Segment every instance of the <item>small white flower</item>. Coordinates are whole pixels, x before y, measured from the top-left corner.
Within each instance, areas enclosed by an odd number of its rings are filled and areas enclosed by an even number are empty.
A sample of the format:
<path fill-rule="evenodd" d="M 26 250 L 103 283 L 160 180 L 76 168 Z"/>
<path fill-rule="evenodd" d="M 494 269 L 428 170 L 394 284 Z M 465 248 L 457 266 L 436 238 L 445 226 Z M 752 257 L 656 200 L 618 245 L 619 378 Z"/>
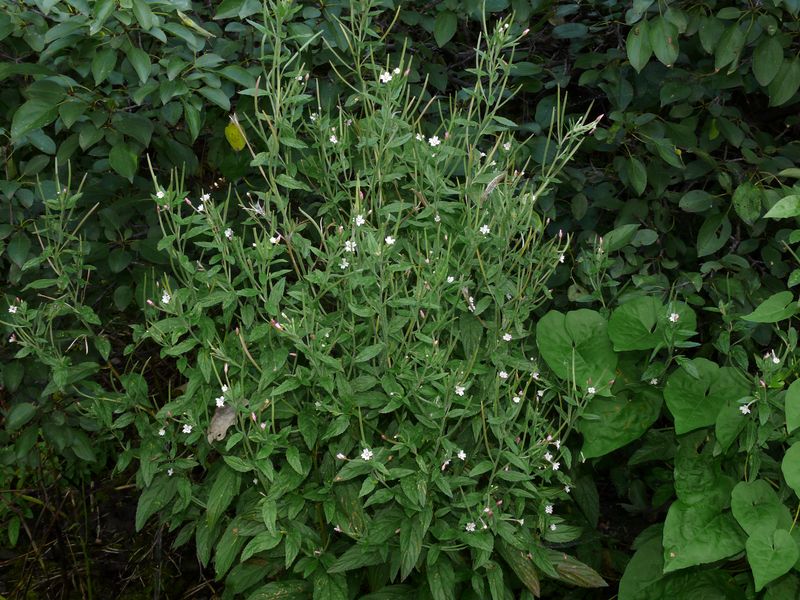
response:
<path fill-rule="evenodd" d="M 170 478 L 174 473 L 174 472 L 173 468 L 169 468 L 167 471 L 167 474 Z"/>
<path fill-rule="evenodd" d="M 224 232 L 225 237 L 229 240 L 232 240 L 234 232 L 233 231 L 231 228 L 227 228 Z"/>
<path fill-rule="evenodd" d="M 302 74 L 298 75 L 297 75 L 295 79 L 300 82 L 304 79 L 303 78 Z"/>
<path fill-rule="evenodd" d="M 565 257 L 564 253 L 561 253 L 559 256 L 559 263 L 564 263 L 565 261 Z"/>
<path fill-rule="evenodd" d="M 401 71 L 402 70 L 398 67 L 395 67 L 393 70 L 393 74 L 395 75 L 399 75 Z"/>
<path fill-rule="evenodd" d="M 482 225 L 479 231 L 484 235 L 488 235 L 490 232 L 490 228 L 487 224 L 483 224 L 485 225 Z"/>
<path fill-rule="evenodd" d="M 357 249 L 357 244 L 356 242 L 351 240 L 347 240 L 346 242 L 345 240 L 345 251 L 351 253 L 355 253 Z"/>
<path fill-rule="evenodd" d="M 512 400 L 515 404 L 519 404 L 521 401 L 521 397 L 518 395 L 517 395 L 513 397 Z"/>
<path fill-rule="evenodd" d="M 552 470 L 554 471 L 558 471 L 560 468 L 560 462 L 554 462 L 552 465 Z"/>
<path fill-rule="evenodd" d="M 591 386 L 587 388 L 587 392 L 588 394 L 593 395 L 596 393 L 596 389 L 592 386 Z"/>
<path fill-rule="evenodd" d="M 338 143 L 338 139 L 336 135 L 335 134 L 331 134 L 329 138 L 329 140 L 332 144 L 336 144 Z"/>
<path fill-rule="evenodd" d="M 544 457 L 548 462 L 552 461 L 553 457 L 553 456 L 549 451 L 545 453 Z"/>
<path fill-rule="evenodd" d="M 202 202 L 205 202 L 211 199 L 210 194 L 206 193 L 204 194 L 202 194 L 200 198 Z"/>
<path fill-rule="evenodd" d="M 229 391 L 229 387 L 227 385 L 223 384 L 221 387 L 221 391 L 223 394 L 228 392 Z"/>
<path fill-rule="evenodd" d="M 189 434 L 191 433 L 193 428 L 192 425 L 186 424 L 184 426 L 183 424 L 182 432 L 185 434 Z"/>
<path fill-rule="evenodd" d="M 476 529 L 476 525 L 474 522 L 470 522 L 465 525 L 465 530 L 468 532 L 474 532 Z"/>
<path fill-rule="evenodd" d="M 556 524 L 551 524 L 549 528 L 550 528 L 551 531 L 555 531 L 557 528 Z"/>
<path fill-rule="evenodd" d="M 769 358 L 771 355 L 771 360 L 775 365 L 780 364 L 781 361 L 779 357 L 776 356 L 774 349 L 768 354 L 767 354 L 766 358 Z"/>
<path fill-rule="evenodd" d="M 16 314 L 18 310 L 18 307 L 14 305 L 10 305 L 12 306 L 9 306 L 8 311 L 10 314 Z"/>
<path fill-rule="evenodd" d="M 445 460 L 441 466 L 441 471 L 443 471 L 448 467 L 452 460 L 448 459 L 446 460 Z"/>
<path fill-rule="evenodd" d="M 658 383 L 658 379 L 656 378 L 652 378 L 649 383 L 651 384 L 649 385 L 657 385 Z"/>
<path fill-rule="evenodd" d="M 510 151 L 511 149 L 511 142 L 507 142 L 503 144 L 503 149 L 506 151 Z"/>
<path fill-rule="evenodd" d="M 672 312 L 669 316 L 669 320 L 670 322 L 675 323 L 679 320 L 680 316 L 677 312 Z"/>
<path fill-rule="evenodd" d="M 274 245 L 279 243 L 280 239 L 280 235 L 278 234 L 276 234 L 276 235 L 269 238 L 270 243 Z"/>
<path fill-rule="evenodd" d="M 316 113 L 312 113 L 310 116 L 310 120 L 313 122 L 317 120 L 318 116 L 318 114 Z"/>
<path fill-rule="evenodd" d="M 385 83 L 383 84 L 389 83 L 392 79 L 392 75 L 389 71 L 385 71 L 381 73 L 380 78 L 381 83 Z"/>
<path fill-rule="evenodd" d="M 508 378 L 509 374 L 505 371 L 501 370 L 498 374 L 499 377 L 504 380 Z"/>
<path fill-rule="evenodd" d="M 532 376 L 534 380 L 538 380 L 540 376 L 539 372 L 534 372 L 532 375 Z M 531 360 L 533 360 L 532 358 Z"/>
<path fill-rule="evenodd" d="M 446 283 L 453 283 L 455 281 L 455 277 L 453 276 L 448 276 L 446 281 L 448 282 Z"/>
<path fill-rule="evenodd" d="M 510 342 L 513 338 L 512 334 L 509 333 L 505 333 L 502 337 L 503 340 L 507 342 Z"/>
<path fill-rule="evenodd" d="M 364 225 L 365 221 L 365 219 L 363 215 L 360 214 L 356 216 L 355 221 L 356 226 L 360 226 Z"/>
<path fill-rule="evenodd" d="M 162 199 L 166 196 L 165 195 L 164 191 L 160 190 L 156 193 L 157 198 Z"/>
<path fill-rule="evenodd" d="M 465 461 L 467 457 L 467 456 L 464 450 L 463 452 L 463 449 L 459 449 L 457 453 L 457 459 L 458 457 L 461 461 Z"/>
<path fill-rule="evenodd" d="M 537 396 L 540 398 L 542 398 L 544 396 L 545 392 L 544 390 L 538 390 L 537 392 Z"/>
<path fill-rule="evenodd" d="M 435 214 L 434 219 L 435 222 L 438 223 L 441 221 L 441 218 L 439 214 Z"/>
<path fill-rule="evenodd" d="M 428 139 L 428 142 L 431 147 L 435 147 L 439 145 L 440 145 L 441 141 L 438 137 L 438 136 L 434 135 Z"/>
<path fill-rule="evenodd" d="M 549 504 L 545 506 L 545 512 L 548 514 L 553 514 L 553 510 L 554 508 L 552 504 Z"/>
<path fill-rule="evenodd" d="M 342 453 L 337 453 L 336 458 L 339 460 L 346 460 L 346 455 Z"/>
<path fill-rule="evenodd" d="M 158 435 L 162 437 L 166 435 L 166 431 L 165 428 L 160 428 L 158 432 Z"/>
<path fill-rule="evenodd" d="M 224 396 L 220 396 L 215 399 L 216 406 L 219 407 L 223 407 L 225 404 L 225 400 Z"/>
<path fill-rule="evenodd" d="M 555 445 L 556 449 L 560 449 L 561 444 L 560 440 L 554 440 L 556 441 L 552 443 Z"/>
<path fill-rule="evenodd" d="M 739 407 L 739 411 L 744 415 L 750 414 L 751 410 L 748 405 L 742 405 Z"/>
<path fill-rule="evenodd" d="M 390 235 L 385 237 L 385 243 L 390 246 L 395 244 L 396 240 L 393 236 Z"/>
<path fill-rule="evenodd" d="M 417 133 L 415 137 L 417 141 L 424 141 L 425 139 L 424 135 L 420 133 Z"/>
<path fill-rule="evenodd" d="M 373 451 L 368 448 L 364 448 L 361 453 L 360 455 L 363 460 L 368 461 L 372 459 L 374 455 Z"/>
<path fill-rule="evenodd" d="M 564 490 L 566 493 L 570 493 L 571 491 L 571 486 L 567 485 L 564 486 Z"/>
<path fill-rule="evenodd" d="M 464 396 L 465 391 L 465 387 L 464 386 L 456 385 L 455 387 L 455 391 L 456 395 L 460 396 Z"/>
<path fill-rule="evenodd" d="M 341 533 L 341 529 L 338 525 L 334 527 L 334 531 L 338 533 Z"/>
<path fill-rule="evenodd" d="M 169 293 L 165 292 L 164 292 L 161 299 L 162 303 L 167 304 L 171 301 L 171 297 Z"/>
<path fill-rule="evenodd" d="M 343 271 L 349 267 L 349 262 L 344 258 L 343 257 L 340 263 L 339 266 Z"/>
<path fill-rule="evenodd" d="M 205 211 L 205 208 L 203 203 L 200 203 L 197 208 L 197 212 L 202 213 Z"/>

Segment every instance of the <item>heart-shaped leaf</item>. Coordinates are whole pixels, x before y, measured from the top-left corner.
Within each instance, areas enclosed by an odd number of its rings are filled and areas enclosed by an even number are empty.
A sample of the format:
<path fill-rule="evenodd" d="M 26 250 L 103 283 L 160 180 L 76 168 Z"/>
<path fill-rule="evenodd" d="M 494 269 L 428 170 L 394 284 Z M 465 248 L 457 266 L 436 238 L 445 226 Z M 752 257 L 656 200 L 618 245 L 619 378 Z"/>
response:
<path fill-rule="evenodd" d="M 760 530 L 771 532 L 778 528 L 791 528 L 792 520 L 791 515 L 788 509 L 780 500 L 777 494 L 766 481 L 760 479 L 750 482 L 739 482 L 731 493 L 731 510 L 739 525 L 751 536 Z"/>
<path fill-rule="evenodd" d="M 752 312 L 747 315 L 742 316 L 743 320 L 759 323 L 774 323 L 788 318 L 795 314 L 797 310 L 797 304 L 794 300 L 793 292 L 785 291 L 774 294 L 765 300 Z"/>
<path fill-rule="evenodd" d="M 797 560 L 800 552 L 796 543 L 787 530 L 779 529 L 772 532 L 765 530 L 759 530 L 749 537 L 746 543 L 746 548 L 748 560 L 752 569 L 756 592 L 760 591 L 767 584 L 788 572 L 793 566 Z"/>
<path fill-rule="evenodd" d="M 624 446 L 642 436 L 659 416 L 662 402 L 661 396 L 655 389 L 637 386 L 628 390 L 623 390 L 611 398 L 594 397 L 589 403 L 585 412 L 592 415 L 591 419 L 583 418 L 578 425 L 584 439 L 582 452 L 586 459 L 602 456 Z"/>
<path fill-rule="evenodd" d="M 744 549 L 744 536 L 730 512 L 719 512 L 717 508 L 701 503 L 689 506 L 678 500 L 671 505 L 665 521 L 663 538 L 665 573 L 700 564 L 710 563 L 730 557 Z"/>

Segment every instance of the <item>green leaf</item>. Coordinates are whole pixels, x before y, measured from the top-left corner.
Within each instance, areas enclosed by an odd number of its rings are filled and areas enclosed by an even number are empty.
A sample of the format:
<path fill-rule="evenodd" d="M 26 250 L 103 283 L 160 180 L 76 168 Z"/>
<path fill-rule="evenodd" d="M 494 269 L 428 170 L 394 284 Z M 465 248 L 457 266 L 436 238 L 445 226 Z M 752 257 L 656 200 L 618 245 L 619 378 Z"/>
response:
<path fill-rule="evenodd" d="M 151 68 L 151 63 L 148 53 L 141 49 L 136 47 L 132 47 L 127 53 L 127 57 L 136 72 L 139 79 L 142 84 L 146 83 L 150 76 Z"/>
<path fill-rule="evenodd" d="M 228 97 L 221 89 L 204 86 L 197 91 L 214 104 L 226 111 L 230 111 L 230 101 Z"/>
<path fill-rule="evenodd" d="M 760 530 L 770 534 L 777 528 L 789 528 L 792 524 L 792 517 L 787 507 L 783 504 L 775 491 L 766 481 L 760 479 L 750 482 L 739 482 L 731 492 L 731 510 L 739 525 L 751 536 Z"/>
<path fill-rule="evenodd" d="M 753 225 L 757 221 L 761 214 L 762 202 L 762 193 L 761 189 L 749 182 L 744 182 L 736 188 L 732 198 L 735 211 L 742 220 L 749 225 Z"/>
<path fill-rule="evenodd" d="M 647 182 L 647 172 L 643 163 L 638 159 L 634 157 L 631 157 L 628 162 L 628 173 L 631 186 L 637 195 L 641 195 L 646 188 Z"/>
<path fill-rule="evenodd" d="M 565 314 L 555 311 L 548 312 L 537 324 L 536 339 L 539 350 L 544 360 L 558 377 L 572 381 L 574 373 L 577 384 L 583 388 L 592 386 L 602 390 L 614 376 L 617 360 L 607 333 L 607 324 L 604 318 L 597 312 L 585 309 L 581 309 Z"/>
<path fill-rule="evenodd" d="M 41 128 L 53 122 L 58 116 L 58 106 L 48 101 L 37 99 L 32 99 L 22 104 L 13 115 L 11 127 L 11 137 L 14 142 L 30 131 Z"/>
<path fill-rule="evenodd" d="M 207 505 L 207 510 L 206 521 L 210 529 L 214 526 L 233 500 L 238 495 L 241 478 L 240 474 L 225 466 L 221 466 L 217 472 L 214 482 L 210 490 Z"/>
<path fill-rule="evenodd" d="M 6 429 L 9 431 L 15 431 L 19 429 L 29 422 L 36 415 L 36 407 L 31 403 L 23 402 L 14 405 L 6 416 Z"/>
<path fill-rule="evenodd" d="M 657 59 L 663 64 L 668 67 L 673 66 L 679 54 L 678 30 L 676 26 L 661 16 L 657 16 L 650 22 L 649 31 L 650 44 Z"/>
<path fill-rule="evenodd" d="M 311 585 L 309 582 L 300 580 L 285 580 L 267 584 L 259 588 L 247 597 L 247 600 L 308 600 L 311 594 Z"/>
<path fill-rule="evenodd" d="M 301 461 L 299 449 L 295 446 L 291 446 L 286 450 L 286 455 L 287 461 L 292 469 L 296 472 L 301 475 L 305 474 Z"/>
<path fill-rule="evenodd" d="M 455 600 L 455 576 L 453 567 L 449 558 L 445 554 L 440 554 L 436 562 L 427 568 L 427 581 L 433 600 Z"/>
<path fill-rule="evenodd" d="M 664 396 L 667 406 L 674 418 L 676 434 L 680 435 L 715 423 L 717 415 L 727 399 L 737 400 L 749 394 L 748 382 L 733 367 L 721 367 L 706 359 L 698 358 L 690 361 L 670 375 L 664 390 Z M 700 377 L 691 376 L 689 369 L 695 369 Z"/>
<path fill-rule="evenodd" d="M 787 483 L 795 492 L 800 497 L 800 442 L 795 442 L 785 453 L 781 465 L 782 472 Z"/>
<path fill-rule="evenodd" d="M 715 50 L 715 70 L 718 71 L 724 67 L 732 63 L 735 65 L 737 61 L 745 42 L 745 34 L 737 22 L 728 26 L 720 38 Z"/>
<path fill-rule="evenodd" d="M 573 585 L 585 588 L 589 588 L 608 587 L 607 582 L 595 571 L 585 564 L 571 556 L 559 551 L 547 549 L 547 555 L 554 567 L 557 574 L 557 579 Z"/>
<path fill-rule="evenodd" d="M 660 301 L 651 296 L 642 296 L 629 301 L 614 310 L 609 320 L 608 327 L 608 334 L 616 351 L 645 350 L 654 348 L 662 342 L 665 330 L 665 323 L 667 316 L 667 309 Z"/>
<path fill-rule="evenodd" d="M 11 261 L 21 268 L 26 263 L 31 246 L 31 240 L 24 232 L 18 232 L 10 240 L 6 249 L 6 252 Z"/>
<path fill-rule="evenodd" d="M 626 42 L 626 49 L 628 58 L 635 71 L 640 72 L 645 67 L 652 55 L 652 49 L 648 21 L 644 20 L 632 27 L 628 34 Z"/>
<path fill-rule="evenodd" d="M 776 219 L 791 218 L 798 216 L 800 216 L 800 195 L 790 195 L 783 198 L 770 208 L 770 209 L 763 217 Z"/>
<path fill-rule="evenodd" d="M 329 573 L 339 573 L 374 565 L 380 564 L 382 561 L 379 548 L 370 545 L 362 544 L 357 544 L 350 547 L 334 562 L 328 570 Z"/>
<path fill-rule="evenodd" d="M 357 363 L 366 362 L 376 357 L 384 350 L 385 344 L 382 342 L 377 344 L 371 345 L 364 348 L 358 353 L 354 359 L 354 362 Z"/>
<path fill-rule="evenodd" d="M 682 196 L 679 202 L 679 207 L 686 212 L 695 213 L 704 212 L 714 207 L 714 197 L 710 194 L 702 190 L 691 190 Z"/>
<path fill-rule="evenodd" d="M 755 591 L 759 592 L 767 584 L 788 572 L 794 565 L 800 555 L 797 544 L 788 531 L 783 529 L 779 529 L 773 532 L 762 530 L 757 531 L 746 541 L 746 548 L 748 560 L 752 569 L 755 585 Z"/>
<path fill-rule="evenodd" d="M 786 392 L 784 401 L 784 405 L 786 421 L 787 433 L 790 433 L 800 426 L 800 380 L 795 380 L 789 387 Z"/>
<path fill-rule="evenodd" d="M 414 569 L 422 549 L 422 544 L 429 522 L 427 524 L 423 517 L 423 513 L 418 512 L 410 519 L 404 519 L 400 526 L 400 567 L 401 579 L 405 579 Z"/>
<path fill-rule="evenodd" d="M 626 246 L 633 238 L 640 226 L 639 224 L 627 224 L 618 227 L 607 233 L 603 239 L 606 252 L 614 252 Z"/>
<path fill-rule="evenodd" d="M 619 391 L 616 396 L 608 399 L 597 396 L 591 399 L 585 410 L 586 413 L 599 417 L 599 419 L 580 419 L 578 427 L 584 439 L 582 452 L 586 459 L 605 455 L 641 437 L 659 417 L 662 401 L 661 395 L 653 389 L 638 386 L 629 390 Z"/>
<path fill-rule="evenodd" d="M 131 182 L 138 169 L 138 165 L 139 155 L 127 144 L 122 143 L 112 147 L 109 156 L 109 163 L 114 171 Z"/>
<path fill-rule="evenodd" d="M 139 499 L 135 519 L 135 528 L 137 532 L 140 531 L 150 516 L 169 505 L 177 490 L 176 479 L 171 477 L 161 476 L 156 478 L 150 486 L 145 489 Z"/>
<path fill-rule="evenodd" d="M 705 220 L 698 233 L 697 242 L 697 249 L 698 257 L 708 256 L 718 251 L 730 240 L 732 228 L 730 221 L 725 214 L 709 215 Z"/>
<path fill-rule="evenodd" d="M 501 539 L 497 539 L 496 546 L 499 553 L 521 581 L 535 597 L 539 597 L 540 593 L 540 582 L 538 572 L 532 560 L 526 552 L 522 552 Z"/>
<path fill-rule="evenodd" d="M 779 106 L 786 103 L 792 99 L 800 86 L 800 58 L 795 58 L 791 60 L 785 59 L 781 65 L 776 75 L 768 87 L 768 94 L 770 99 L 769 106 L 774 107 Z"/>
<path fill-rule="evenodd" d="M 146 0 L 133 0 L 133 6 L 132 4 L 133 13 L 140 25 L 142 29 L 146 31 L 151 29 L 157 21 Z"/>
<path fill-rule="evenodd" d="M 759 304 L 754 311 L 741 317 L 744 320 L 759 323 L 775 323 L 786 319 L 794 315 L 797 310 L 797 304 L 794 299 L 793 293 L 789 291 L 785 291 L 774 294 Z"/>
<path fill-rule="evenodd" d="M 239 560 L 243 562 L 260 552 L 270 550 L 276 547 L 281 543 L 283 536 L 280 532 L 273 532 L 265 531 L 256 535 L 245 547 Z"/>
<path fill-rule="evenodd" d="M 448 11 L 440 11 L 437 15 L 434 24 L 434 38 L 437 44 L 440 48 L 446 44 L 454 35 L 457 29 L 458 21 L 458 17 L 454 12 Z"/>
<path fill-rule="evenodd" d="M 756 48 L 753 55 L 752 68 L 753 74 L 760 85 L 764 87 L 768 86 L 774 79 L 781 67 L 783 60 L 783 48 L 776 37 L 764 36 L 759 43 Z"/>
<path fill-rule="evenodd" d="M 664 573 L 666 573 L 700 564 L 710 563 L 727 558 L 744 550 L 744 541 L 742 533 L 730 512 L 721 512 L 714 506 L 703 502 L 688 506 L 678 499 L 670 507 L 665 521 L 663 536 L 664 558 Z"/>
<path fill-rule="evenodd" d="M 95 85 L 102 83 L 113 70 L 117 59 L 116 50 L 112 48 L 106 48 L 95 53 L 91 65 L 91 70 Z"/>

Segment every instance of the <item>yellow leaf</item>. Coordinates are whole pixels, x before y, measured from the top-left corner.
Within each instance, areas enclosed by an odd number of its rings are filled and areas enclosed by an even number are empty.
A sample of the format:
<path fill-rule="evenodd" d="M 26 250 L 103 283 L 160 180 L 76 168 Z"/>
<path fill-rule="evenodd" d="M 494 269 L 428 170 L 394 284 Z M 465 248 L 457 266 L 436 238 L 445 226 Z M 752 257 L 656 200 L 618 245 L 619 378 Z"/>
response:
<path fill-rule="evenodd" d="M 226 126 L 224 132 L 226 138 L 233 149 L 238 152 L 245 148 L 246 142 L 243 133 L 238 125 L 232 122 Z"/>

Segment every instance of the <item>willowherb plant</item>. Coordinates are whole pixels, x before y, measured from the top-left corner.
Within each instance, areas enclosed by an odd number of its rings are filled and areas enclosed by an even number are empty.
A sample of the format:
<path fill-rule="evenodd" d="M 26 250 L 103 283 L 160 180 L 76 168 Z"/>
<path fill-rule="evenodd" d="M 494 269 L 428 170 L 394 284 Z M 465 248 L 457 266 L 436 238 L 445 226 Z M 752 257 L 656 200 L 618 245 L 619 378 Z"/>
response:
<path fill-rule="evenodd" d="M 565 122 L 559 106 L 550 137 L 554 156 L 539 173 L 527 174 L 519 161 L 513 123 L 499 116 L 500 107 L 514 95 L 505 86 L 513 49 L 521 35 L 503 21 L 484 36 L 476 56 L 475 84 L 447 106 L 408 84 L 414 63 L 405 52 L 385 60 L 366 6 L 340 25 L 353 57 L 341 59 L 340 76 L 354 94 L 328 109 L 311 93 L 314 83 L 286 45 L 285 22 L 297 6 L 273 5 L 259 28 L 270 51 L 259 87 L 241 92 L 256 102 L 247 126 L 234 117 L 228 138 L 250 151 L 264 184 L 235 203 L 231 196 L 190 198 L 177 175 L 166 186 L 156 181 L 155 201 L 164 232 L 160 247 L 170 256 L 172 271 L 148 303 L 146 327 L 136 327 L 136 340 L 153 340 L 174 358 L 185 383 L 178 397 L 159 406 L 141 432 L 138 483 L 144 488 L 135 521 L 138 529 L 154 514 L 178 532 L 177 545 L 194 538 L 203 564 L 213 557 L 217 578 L 226 580 L 226 593 L 254 597 L 362 598 L 379 591 L 410 595 L 421 589 L 434 598 L 502 598 L 521 583 L 526 595 L 539 595 L 541 574 L 585 586 L 606 585 L 592 569 L 546 544 L 575 540 L 581 532 L 559 510 L 569 491 L 572 456 L 564 442 L 572 429 L 573 414 L 539 374 L 531 323 L 548 300 L 547 281 L 567 251 L 567 236 L 548 234 L 535 205 L 595 122 Z"/>

